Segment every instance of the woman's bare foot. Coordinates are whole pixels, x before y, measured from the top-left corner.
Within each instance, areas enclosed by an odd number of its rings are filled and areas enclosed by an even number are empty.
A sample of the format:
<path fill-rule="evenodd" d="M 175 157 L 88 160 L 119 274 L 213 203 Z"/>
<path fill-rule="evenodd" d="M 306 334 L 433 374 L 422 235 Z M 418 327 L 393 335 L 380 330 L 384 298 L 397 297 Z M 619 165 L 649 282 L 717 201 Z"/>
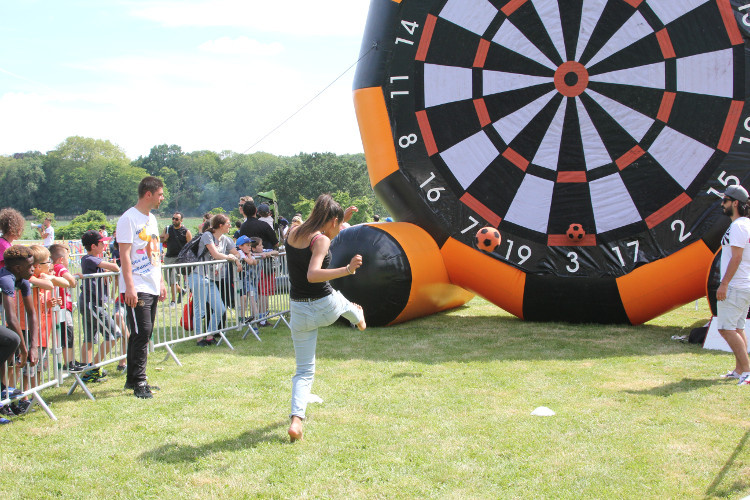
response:
<path fill-rule="evenodd" d="M 291 442 L 302 440 L 303 436 L 302 423 L 302 419 L 297 416 L 291 416 L 291 424 L 288 430 Z"/>
<path fill-rule="evenodd" d="M 356 324 L 357 328 L 361 331 L 365 330 L 366 328 L 366 321 L 365 321 L 363 309 L 359 304 L 353 303 L 353 304 L 362 314 L 362 320 Z"/>

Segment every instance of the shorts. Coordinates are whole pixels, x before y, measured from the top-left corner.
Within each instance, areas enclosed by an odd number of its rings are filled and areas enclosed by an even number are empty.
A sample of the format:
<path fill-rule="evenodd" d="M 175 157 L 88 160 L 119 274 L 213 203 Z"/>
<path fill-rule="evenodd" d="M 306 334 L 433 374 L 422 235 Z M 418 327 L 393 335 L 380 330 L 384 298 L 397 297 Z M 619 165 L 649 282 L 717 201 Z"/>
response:
<path fill-rule="evenodd" d="M 263 296 L 270 296 L 275 294 L 276 282 L 274 273 L 272 271 L 262 270 L 258 284 L 259 294 Z"/>
<path fill-rule="evenodd" d="M 82 307 L 80 311 L 82 319 L 82 325 L 86 342 L 94 343 L 98 343 L 98 332 L 102 331 L 104 341 L 113 341 L 121 338 L 122 334 L 114 319 L 108 313 L 104 307 L 89 303 L 88 307 Z"/>
<path fill-rule="evenodd" d="M 164 268 L 164 280 L 167 285 L 178 283 L 181 273 L 181 269 L 177 267 L 173 268 Z M 167 265 L 176 263 L 177 257 L 164 257 L 164 264 Z"/>
<path fill-rule="evenodd" d="M 722 301 L 717 301 L 717 326 L 719 330 L 745 330 L 745 321 L 748 315 L 748 310 L 750 307 L 750 289 L 740 289 L 729 286 L 727 293 L 727 298 Z"/>
<path fill-rule="evenodd" d="M 74 348 L 74 330 L 72 322 L 63 322 L 59 324 L 60 332 L 60 336 L 61 346 L 67 348 Z"/>
<path fill-rule="evenodd" d="M 257 272 L 254 268 L 243 273 L 242 280 L 242 293 L 245 295 L 258 295 L 258 283 Z"/>

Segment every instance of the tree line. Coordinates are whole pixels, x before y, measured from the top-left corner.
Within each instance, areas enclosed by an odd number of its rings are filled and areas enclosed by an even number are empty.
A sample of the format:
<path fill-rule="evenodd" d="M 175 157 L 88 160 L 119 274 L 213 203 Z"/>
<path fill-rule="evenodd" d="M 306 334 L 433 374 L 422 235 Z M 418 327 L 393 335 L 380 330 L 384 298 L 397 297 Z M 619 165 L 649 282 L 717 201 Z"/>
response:
<path fill-rule="evenodd" d="M 297 211 L 304 213 L 319 194 L 329 192 L 343 205 L 354 203 L 360 207 L 360 213 L 353 222 L 369 221 L 374 213 L 385 215 L 385 209 L 376 199 L 370 186 L 363 154 L 303 153 L 293 156 L 279 156 L 262 152 L 243 154 L 227 151 L 220 152 L 204 151 L 184 152 L 179 145 L 156 145 L 146 155 L 131 161 L 120 147 L 107 140 L 72 136 L 47 153 L 35 151 L 0 157 L 0 184 L 3 188 L 2 206 L 10 206 L 28 215 L 34 209 L 62 216 L 79 215 L 91 209 L 112 215 L 121 213 L 134 204 L 137 198 L 137 185 L 147 174 L 159 177 L 165 182 L 165 200 L 159 212 L 165 215 L 179 210 L 187 216 L 198 216 L 218 208 L 230 213 L 236 209 L 239 197 L 274 190 L 278 199 L 280 215 L 290 216 Z"/>

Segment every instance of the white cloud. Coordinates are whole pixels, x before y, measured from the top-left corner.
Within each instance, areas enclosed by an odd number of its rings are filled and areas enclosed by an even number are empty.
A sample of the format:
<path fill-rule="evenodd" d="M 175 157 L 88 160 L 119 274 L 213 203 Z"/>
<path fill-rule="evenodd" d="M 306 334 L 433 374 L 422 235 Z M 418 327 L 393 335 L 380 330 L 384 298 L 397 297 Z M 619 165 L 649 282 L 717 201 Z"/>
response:
<path fill-rule="evenodd" d="M 131 159 L 147 154 L 152 146 L 164 143 L 180 145 L 185 151 L 204 149 L 216 151 L 229 150 L 242 152 L 294 113 L 328 83 L 329 75 L 309 75 L 271 60 L 255 59 L 251 65 L 241 55 L 224 61 L 210 55 L 162 54 L 145 57 L 129 56 L 89 63 L 80 66 L 108 83 L 91 84 L 71 91 L 46 91 L 42 88 L 35 93 L 7 93 L 0 97 L 0 116 L 13 118 L 0 121 L 0 155 L 29 150 L 51 150 L 68 136 L 77 135 L 110 140 L 123 148 Z M 276 154 L 293 155 L 300 152 L 331 151 L 338 153 L 362 152 L 362 148 L 352 104 L 351 83 L 353 74 L 349 73 L 287 123 L 250 151 L 266 151 Z"/>
<path fill-rule="evenodd" d="M 199 50 L 210 53 L 221 54 L 271 56 L 277 55 L 283 51 L 283 44 L 276 42 L 265 44 L 245 36 L 241 36 L 235 39 L 228 37 L 222 37 L 218 39 L 205 42 L 199 46 Z"/>
<path fill-rule="evenodd" d="M 153 21 L 169 27 L 188 26 L 227 26 L 251 28 L 259 31 L 299 35 L 336 36 L 359 36 L 363 33 L 369 0 L 329 0 L 325 2 L 316 2 L 309 0 L 262 1 L 254 0 L 201 0 L 190 3 L 185 0 L 173 1 L 157 1 L 139 2 L 131 11 L 131 15 Z"/>

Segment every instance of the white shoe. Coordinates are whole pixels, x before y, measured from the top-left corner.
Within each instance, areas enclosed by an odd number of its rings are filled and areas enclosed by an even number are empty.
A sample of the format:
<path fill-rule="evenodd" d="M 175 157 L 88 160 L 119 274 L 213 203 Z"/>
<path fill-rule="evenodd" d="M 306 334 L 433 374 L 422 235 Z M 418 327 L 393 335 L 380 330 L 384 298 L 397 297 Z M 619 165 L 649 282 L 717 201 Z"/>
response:
<path fill-rule="evenodd" d="M 730 370 L 725 374 L 721 375 L 720 378 L 727 379 L 739 379 L 740 375 L 735 371 L 734 370 Z"/>
<path fill-rule="evenodd" d="M 750 372 L 744 372 L 740 375 L 738 385 L 750 385 Z"/>

